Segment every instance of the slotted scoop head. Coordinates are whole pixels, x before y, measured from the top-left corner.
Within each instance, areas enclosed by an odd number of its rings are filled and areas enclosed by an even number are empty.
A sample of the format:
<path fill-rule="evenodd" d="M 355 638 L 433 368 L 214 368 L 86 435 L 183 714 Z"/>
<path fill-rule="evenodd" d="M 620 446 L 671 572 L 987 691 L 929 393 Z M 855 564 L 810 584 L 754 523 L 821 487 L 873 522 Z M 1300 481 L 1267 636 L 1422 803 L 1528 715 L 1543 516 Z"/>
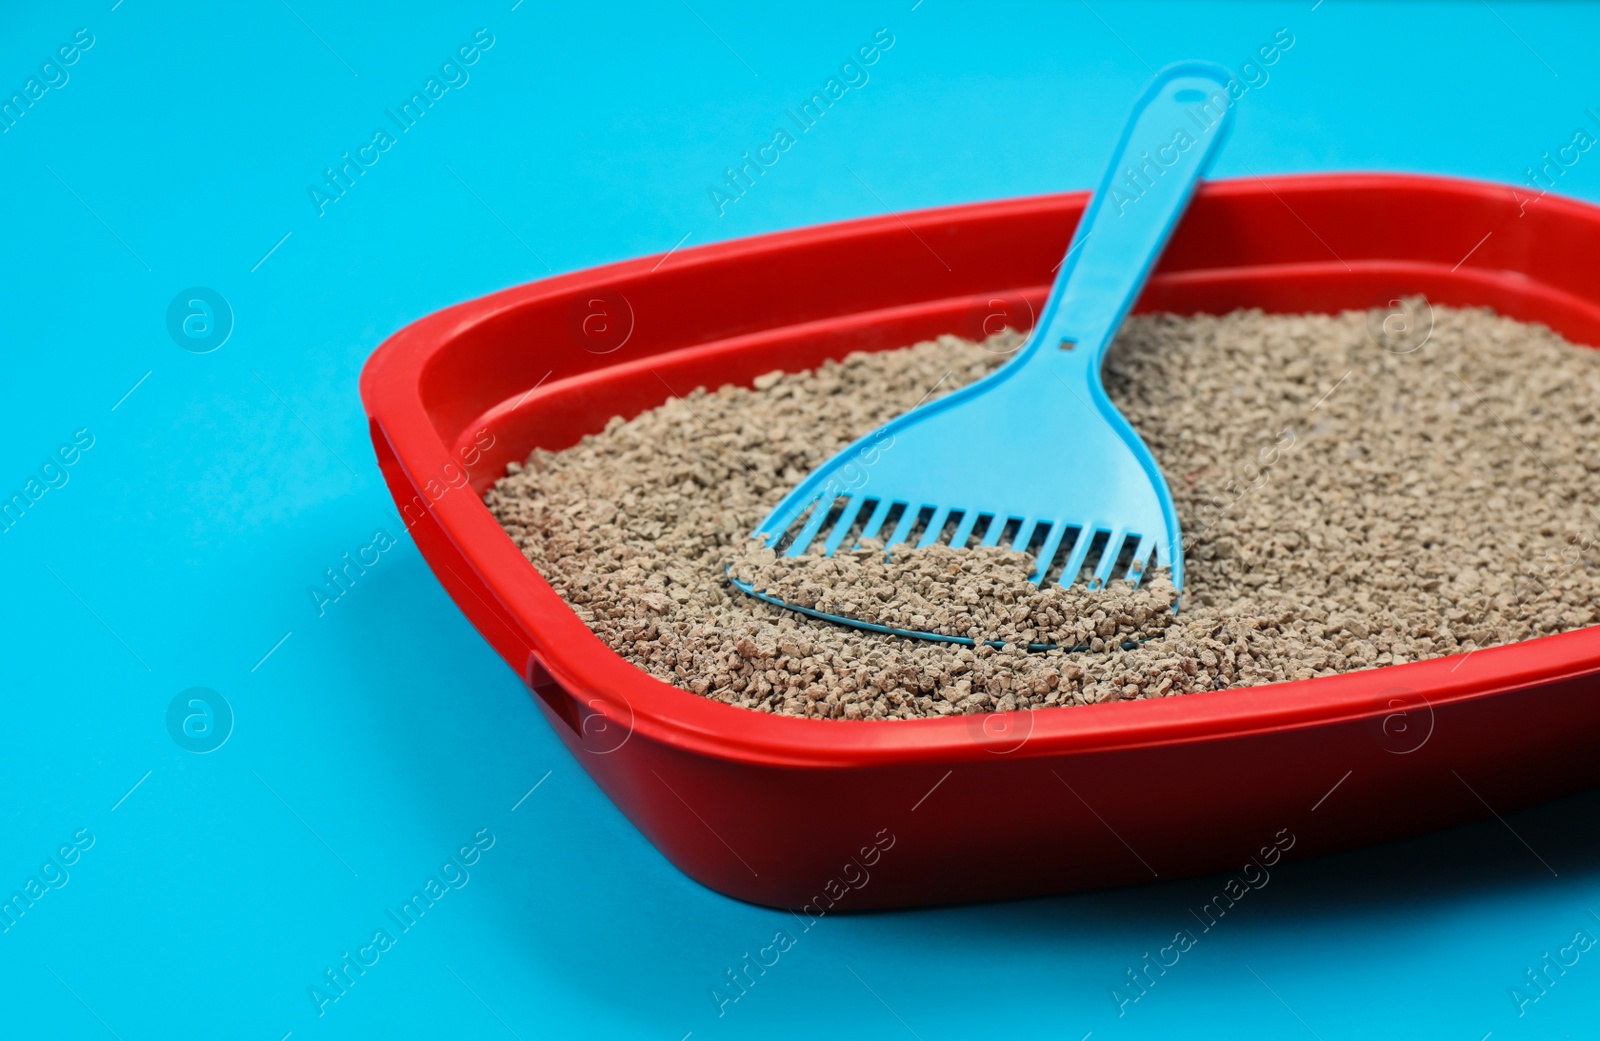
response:
<path fill-rule="evenodd" d="M 1183 570 L 1181 539 L 1171 494 L 1149 450 L 1105 395 L 1100 372 L 1108 346 L 1143 285 L 1229 127 L 1228 71 L 1208 63 L 1184 63 L 1162 70 L 1137 101 L 1102 179 L 1078 227 L 1037 325 L 1013 358 L 990 376 L 900 416 L 861 438 L 812 473 L 782 500 L 754 532 L 785 556 L 853 549 L 865 537 L 887 544 L 1006 545 L 1034 556 L 1033 583 L 1086 584 L 1096 589 L 1116 579 L 1135 582 L 1156 563 L 1170 566 L 1172 583 L 1181 590 Z M 901 631 L 790 605 L 733 577 L 743 592 L 820 617 L 881 631 Z M 953 639 L 935 633 L 905 632 L 933 639 Z"/>

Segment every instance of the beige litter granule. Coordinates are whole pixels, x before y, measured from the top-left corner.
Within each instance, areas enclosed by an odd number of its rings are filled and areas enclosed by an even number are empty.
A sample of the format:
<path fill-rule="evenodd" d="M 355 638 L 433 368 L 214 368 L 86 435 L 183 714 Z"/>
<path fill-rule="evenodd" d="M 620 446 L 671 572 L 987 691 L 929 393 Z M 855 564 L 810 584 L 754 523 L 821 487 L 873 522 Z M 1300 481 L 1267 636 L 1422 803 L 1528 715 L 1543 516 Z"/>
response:
<path fill-rule="evenodd" d="M 1445 655 L 1596 623 L 1600 564 L 1600 351 L 1572 346 L 1549 330 L 1474 310 L 1434 309 L 1432 335 L 1421 348 L 1385 339 L 1379 314 L 1146 316 L 1129 320 L 1110 353 L 1107 392 L 1148 443 L 1171 484 L 1186 539 L 1186 581 L 1178 614 L 1166 610 L 1172 587 L 1154 574 L 1140 591 L 1037 590 L 1025 583 L 1027 565 L 1007 550 L 928 550 L 800 564 L 752 555 L 747 534 L 804 474 L 877 424 L 993 370 L 1021 339 L 1010 332 L 980 345 L 950 337 L 757 380 L 757 388 L 698 389 L 559 452 L 538 450 L 487 493 L 487 505 L 530 560 L 606 644 L 653 675 L 704 696 L 761 711 L 840 719 L 908 718 L 1160 696 L 1302 678 Z M 748 598 L 728 585 L 724 569 L 734 561 L 775 591 L 835 607 L 875 597 L 880 618 L 1009 642 L 1002 650 L 901 639 L 822 622 Z M 1042 479 L 1070 479 L 1070 451 L 1029 444 Z M 1089 651 L 1024 651 L 1027 641 L 1092 644 Z"/>

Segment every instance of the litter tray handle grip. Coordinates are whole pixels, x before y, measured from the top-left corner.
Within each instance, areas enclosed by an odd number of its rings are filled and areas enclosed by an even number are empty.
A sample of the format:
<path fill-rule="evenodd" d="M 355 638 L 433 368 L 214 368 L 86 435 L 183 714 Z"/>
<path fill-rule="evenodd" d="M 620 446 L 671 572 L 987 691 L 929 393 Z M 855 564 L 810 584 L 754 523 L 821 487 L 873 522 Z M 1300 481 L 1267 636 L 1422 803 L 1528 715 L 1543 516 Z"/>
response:
<path fill-rule="evenodd" d="M 559 734 L 576 753 L 580 751 L 588 755 L 612 755 L 628 746 L 634 730 L 635 717 L 631 702 L 621 692 L 576 694 L 556 680 L 539 659 L 535 648 L 528 653 L 523 678 L 530 690 L 566 728 L 568 734 Z"/>
<path fill-rule="evenodd" d="M 1100 183 L 1077 228 L 1053 288 L 1051 310 L 1041 316 L 1035 356 L 1058 359 L 1067 340 L 1073 344 L 1073 355 L 1097 371 L 1107 346 L 1133 304 L 1231 126 L 1234 102 L 1227 89 L 1233 75 L 1224 67 L 1207 62 L 1182 62 L 1164 68 L 1136 101 Z"/>

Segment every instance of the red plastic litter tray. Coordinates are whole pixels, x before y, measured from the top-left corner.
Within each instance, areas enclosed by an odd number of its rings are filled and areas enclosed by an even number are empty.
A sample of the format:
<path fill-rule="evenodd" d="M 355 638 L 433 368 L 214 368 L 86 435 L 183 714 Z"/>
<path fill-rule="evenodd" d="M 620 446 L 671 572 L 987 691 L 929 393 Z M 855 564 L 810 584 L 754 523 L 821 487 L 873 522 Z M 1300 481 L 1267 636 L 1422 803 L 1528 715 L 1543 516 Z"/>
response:
<path fill-rule="evenodd" d="M 846 722 L 780 717 L 716 703 L 651 678 L 606 647 L 578 619 L 496 524 L 479 495 L 536 445 L 555 450 L 694 387 L 744 383 L 771 369 L 801 370 L 852 351 L 895 348 L 946 332 L 978 336 L 1002 318 L 1027 325 L 1088 197 L 1075 194 L 975 204 L 796 230 L 608 265 L 498 292 L 436 313 L 396 333 L 369 359 L 360 384 L 378 460 L 417 545 L 454 601 L 527 684 L 565 745 L 612 800 L 675 865 L 707 886 L 740 899 L 820 913 L 1042 894 L 1239 868 L 1253 858 L 1298 857 L 1449 825 L 1600 783 L 1600 626 L 1445 658 L 1309 680 L 1151 700 L 914 721 Z M 1505 186 L 1419 176 L 1346 174 L 1253 179 L 1203 185 L 1136 308 L 1142 312 L 1335 312 L 1420 293 L 1434 304 L 1487 306 L 1514 319 L 1543 322 L 1574 342 L 1600 345 L 1600 208 L 1550 196 L 1531 204 Z"/>

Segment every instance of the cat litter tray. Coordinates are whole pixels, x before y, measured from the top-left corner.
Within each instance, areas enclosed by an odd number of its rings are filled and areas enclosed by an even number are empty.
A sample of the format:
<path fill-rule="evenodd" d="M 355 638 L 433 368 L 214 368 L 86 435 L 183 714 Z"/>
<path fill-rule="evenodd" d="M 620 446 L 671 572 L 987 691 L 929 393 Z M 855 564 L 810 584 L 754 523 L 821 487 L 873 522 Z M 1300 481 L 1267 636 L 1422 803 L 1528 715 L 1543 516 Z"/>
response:
<path fill-rule="evenodd" d="M 853 351 L 897 348 L 944 333 L 981 337 L 1000 308 L 1021 326 L 1040 303 L 1087 199 L 1086 192 L 964 205 L 788 231 L 617 263 L 512 288 L 437 312 L 394 334 L 368 361 L 360 384 L 378 460 L 409 531 L 452 600 L 523 680 L 564 745 L 620 809 L 674 865 L 712 889 L 751 902 L 827 913 L 1052 893 L 1232 869 L 1293 837 L 1289 858 L 1371 843 L 1490 815 L 1600 782 L 1600 626 L 1445 658 L 1299 681 L 1166 698 L 965 717 L 853 722 L 777 717 L 715 702 L 657 680 L 615 654 L 585 627 L 495 522 L 480 495 L 535 446 L 557 449 L 700 385 L 745 384 L 773 369 L 802 370 Z M 1365 309 L 1407 294 L 1546 324 L 1574 343 L 1600 344 L 1600 208 L 1551 196 L 1525 207 L 1507 186 L 1419 176 L 1331 174 L 1206 183 L 1198 193 L 1135 310 L 1222 314 L 1242 307 L 1293 313 Z"/>

